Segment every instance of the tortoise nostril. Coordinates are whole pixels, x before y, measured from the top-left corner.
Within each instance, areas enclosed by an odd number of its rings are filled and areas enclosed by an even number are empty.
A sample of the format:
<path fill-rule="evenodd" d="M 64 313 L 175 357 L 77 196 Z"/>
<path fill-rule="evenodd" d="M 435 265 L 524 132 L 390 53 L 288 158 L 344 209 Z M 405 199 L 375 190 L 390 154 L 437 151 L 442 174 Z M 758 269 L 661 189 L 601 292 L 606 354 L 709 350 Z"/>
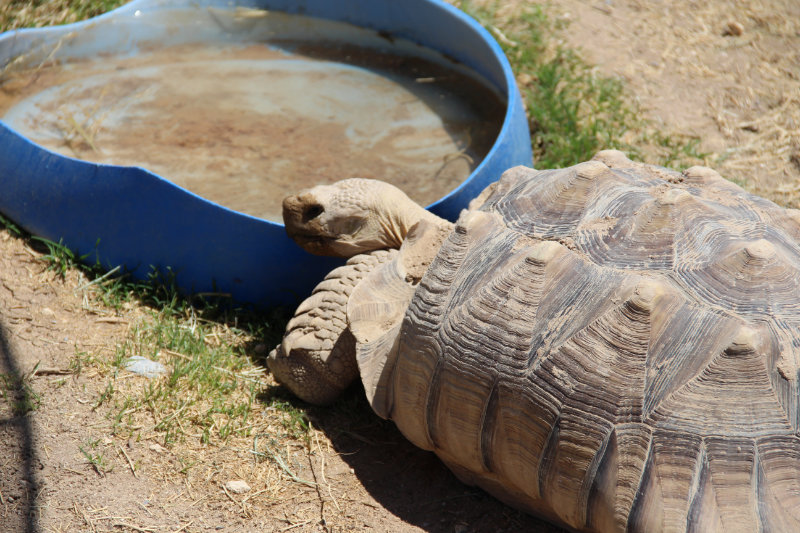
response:
<path fill-rule="evenodd" d="M 303 209 L 302 216 L 304 223 L 312 220 L 316 218 L 321 215 L 325 211 L 322 205 L 316 204 L 312 204 Z"/>

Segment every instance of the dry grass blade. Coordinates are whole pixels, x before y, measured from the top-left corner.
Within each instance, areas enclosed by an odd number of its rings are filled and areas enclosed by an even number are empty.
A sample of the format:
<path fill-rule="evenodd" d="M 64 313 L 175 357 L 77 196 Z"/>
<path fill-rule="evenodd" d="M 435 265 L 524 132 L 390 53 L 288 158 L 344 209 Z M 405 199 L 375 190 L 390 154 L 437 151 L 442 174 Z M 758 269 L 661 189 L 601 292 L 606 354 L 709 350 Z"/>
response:
<path fill-rule="evenodd" d="M 319 455 L 321 466 L 320 465 L 321 476 L 323 483 L 326 487 L 329 495 L 335 506 L 337 510 L 341 512 L 341 508 L 336 498 L 333 493 L 331 485 L 327 480 L 325 474 L 325 453 L 322 449 L 320 445 L 319 436 L 317 432 L 314 432 L 314 438 L 316 443 L 317 451 Z"/>
<path fill-rule="evenodd" d="M 185 530 L 194 523 L 194 521 L 190 521 L 188 522 L 179 528 L 169 533 L 180 533 Z"/>
<path fill-rule="evenodd" d="M 112 527 L 117 528 L 123 528 L 132 530 L 141 533 L 156 533 L 158 530 L 154 528 L 140 527 L 129 523 L 123 522 L 116 522 L 112 524 Z"/>
<path fill-rule="evenodd" d="M 87 514 L 86 510 L 82 507 L 79 506 L 77 502 L 73 502 L 72 510 L 78 517 L 82 518 L 84 522 L 89 529 L 92 533 L 96 533 L 96 528 L 93 521 Z"/>
<path fill-rule="evenodd" d="M 308 523 L 312 521 L 312 519 L 308 519 L 304 521 L 291 524 L 290 525 L 279 530 L 279 531 L 283 532 L 288 531 L 295 528 L 304 526 L 308 524 Z"/>
<path fill-rule="evenodd" d="M 77 121 L 72 113 L 68 111 L 63 111 L 62 116 L 71 129 L 63 129 L 65 140 L 70 147 L 75 150 L 74 136 L 76 132 L 92 150 L 92 151 L 97 152 L 99 151 L 94 141 L 94 136 L 81 124 Z"/>
<path fill-rule="evenodd" d="M 138 478 L 139 476 L 137 472 L 134 464 L 127 453 L 125 451 L 118 443 L 116 446 L 121 455 L 124 457 L 134 477 Z"/>
<path fill-rule="evenodd" d="M 289 476 L 291 480 L 297 483 L 305 485 L 310 487 L 317 488 L 318 484 L 312 481 L 304 480 L 300 478 L 295 474 L 290 469 L 279 455 L 274 453 L 269 447 L 266 447 L 266 454 Z"/>

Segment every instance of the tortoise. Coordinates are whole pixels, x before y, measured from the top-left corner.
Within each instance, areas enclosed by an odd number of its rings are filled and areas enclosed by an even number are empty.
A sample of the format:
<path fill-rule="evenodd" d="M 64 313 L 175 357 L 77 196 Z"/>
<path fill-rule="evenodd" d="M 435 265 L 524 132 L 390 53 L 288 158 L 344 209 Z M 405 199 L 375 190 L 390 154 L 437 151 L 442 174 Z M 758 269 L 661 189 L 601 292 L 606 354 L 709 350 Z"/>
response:
<path fill-rule="evenodd" d="M 455 224 L 434 217 L 387 183 L 353 179 L 312 189 L 284 200 L 284 216 L 289 234 L 309 252 L 355 256 L 325 279 L 289 324 L 283 343 L 270 354 L 268 363 L 276 378 L 301 397 L 313 402 L 330 402 L 359 372 L 370 404 L 378 415 L 393 420 L 411 443 L 434 452 L 464 482 L 479 486 L 509 504 L 576 531 L 599 532 L 626 531 L 800 531 L 800 213 L 751 194 L 704 166 L 681 172 L 631 161 L 619 151 L 603 151 L 587 162 L 559 170 L 510 169 L 472 201 Z"/>

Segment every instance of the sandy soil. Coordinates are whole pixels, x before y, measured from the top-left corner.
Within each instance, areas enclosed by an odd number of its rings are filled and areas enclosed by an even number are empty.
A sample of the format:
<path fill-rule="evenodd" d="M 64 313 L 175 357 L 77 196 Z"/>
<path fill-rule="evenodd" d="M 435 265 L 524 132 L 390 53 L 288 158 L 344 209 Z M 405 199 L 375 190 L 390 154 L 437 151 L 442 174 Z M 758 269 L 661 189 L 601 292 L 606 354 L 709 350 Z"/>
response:
<path fill-rule="evenodd" d="M 222 445 L 163 446 L 157 435 L 130 441 L 111 435 L 107 409 L 94 407 L 108 381 L 101 364 L 75 372 L 76 353 L 107 360 L 146 312 L 134 305 L 115 313 L 86 298 L 85 278 L 72 271 L 63 280 L 45 269 L 38 252 L 5 231 L 0 232 L 0 376 L 0 448 L 0 529 L 7 531 L 172 532 L 233 531 L 548 531 L 548 527 L 457 481 L 432 455 L 412 448 L 391 425 L 372 418 L 355 390 L 336 408 L 309 411 L 314 428 L 309 441 L 284 441 L 292 472 L 306 484 L 292 479 L 275 462 L 254 460 L 247 441 L 234 439 Z M 800 143 L 798 139 L 800 96 L 800 4 L 792 0 L 768 0 L 737 3 L 681 0 L 654 2 L 623 0 L 583 2 L 564 0 L 555 9 L 571 23 L 564 37 L 569 44 L 581 47 L 600 72 L 622 76 L 649 118 L 662 125 L 665 134 L 698 136 L 711 164 L 760 193 L 796 207 L 800 182 Z M 107 472 L 94 469 L 80 450 L 92 441 L 113 469 Z M 36 410 L 20 415 L 19 377 L 35 394 Z M 246 480 L 252 490 L 238 495 L 224 486 L 235 479 Z M 274 412 L 261 408 L 265 431 L 275 427 Z M 265 388 L 274 385 L 269 375 L 260 376 Z"/>

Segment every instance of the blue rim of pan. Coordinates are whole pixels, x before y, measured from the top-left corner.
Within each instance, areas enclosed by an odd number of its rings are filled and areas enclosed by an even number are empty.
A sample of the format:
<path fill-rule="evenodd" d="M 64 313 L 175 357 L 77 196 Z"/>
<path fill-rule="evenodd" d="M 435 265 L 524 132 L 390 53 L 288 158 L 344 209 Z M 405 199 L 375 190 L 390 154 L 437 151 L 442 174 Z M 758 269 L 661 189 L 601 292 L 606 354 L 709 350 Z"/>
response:
<path fill-rule="evenodd" d="M 342 261 L 308 255 L 285 236 L 283 225 L 230 210 L 198 196 L 142 168 L 95 164 L 60 155 L 36 145 L 0 120 L 0 212 L 33 234 L 60 242 L 86 256 L 87 261 L 108 267 L 123 265 L 135 278 L 144 278 L 154 271 L 171 271 L 178 286 L 188 293 L 228 293 L 235 301 L 260 307 L 297 304 L 328 272 Z M 236 2 L 236 6 L 279 11 L 344 22 L 415 42 L 466 65 L 494 87 L 506 99 L 506 110 L 501 130 L 490 151 L 467 179 L 427 209 L 453 221 L 470 200 L 511 166 L 532 164 L 529 128 L 513 73 L 501 48 L 484 28 L 462 12 L 439 0 L 263 0 Z M 232 8 L 228 0 L 137 0 L 90 20 L 64 26 L 10 31 L 0 35 L 0 71 L 14 59 L 34 49 L 50 46 L 69 35 L 78 46 L 94 46 L 99 50 L 128 49 L 149 30 L 137 29 L 137 12 L 164 9 Z M 105 33 L 108 42 L 82 43 L 93 35 L 92 30 L 106 26 L 113 30 Z"/>

